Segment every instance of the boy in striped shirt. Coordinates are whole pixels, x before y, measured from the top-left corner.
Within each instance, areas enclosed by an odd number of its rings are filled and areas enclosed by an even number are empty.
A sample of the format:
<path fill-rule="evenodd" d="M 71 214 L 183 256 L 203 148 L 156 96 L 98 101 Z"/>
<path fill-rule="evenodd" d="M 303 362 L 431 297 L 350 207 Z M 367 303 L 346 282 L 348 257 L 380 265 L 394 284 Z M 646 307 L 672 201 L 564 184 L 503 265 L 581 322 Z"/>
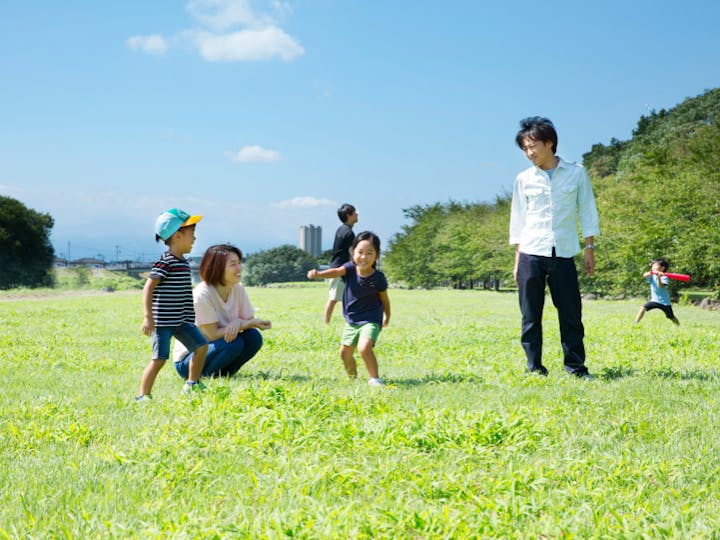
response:
<path fill-rule="evenodd" d="M 183 256 L 191 251 L 195 240 L 195 225 L 203 216 L 192 216 L 181 210 L 173 208 L 160 215 L 155 223 L 156 241 L 163 240 L 169 249 L 155 262 L 143 290 L 144 309 L 145 313 L 142 328 L 144 334 L 151 337 L 152 349 L 152 360 L 143 372 L 138 400 L 151 399 L 151 390 L 157 375 L 169 357 L 171 336 L 180 340 L 193 355 L 189 367 L 188 379 L 182 390 L 187 396 L 205 387 L 199 381 L 202 371 L 208 346 L 206 339 L 195 324 L 191 272 L 189 264 Z"/>

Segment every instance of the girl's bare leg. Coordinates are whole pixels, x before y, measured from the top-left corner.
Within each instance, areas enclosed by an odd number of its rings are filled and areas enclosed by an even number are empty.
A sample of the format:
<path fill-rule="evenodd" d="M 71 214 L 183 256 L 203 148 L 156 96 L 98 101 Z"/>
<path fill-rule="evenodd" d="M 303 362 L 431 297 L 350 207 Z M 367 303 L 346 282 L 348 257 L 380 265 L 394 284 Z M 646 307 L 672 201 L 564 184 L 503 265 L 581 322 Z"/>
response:
<path fill-rule="evenodd" d="M 357 367 L 356 362 L 354 358 L 354 349 L 356 348 L 344 345 L 341 345 L 340 351 L 340 355 L 343 361 L 344 366 L 347 373 L 349 377 L 353 379 L 357 377 Z"/>
<path fill-rule="evenodd" d="M 374 341 L 367 339 L 361 339 L 358 345 L 358 349 L 364 362 L 370 378 L 378 378 L 378 365 L 376 357 L 374 353 Z"/>

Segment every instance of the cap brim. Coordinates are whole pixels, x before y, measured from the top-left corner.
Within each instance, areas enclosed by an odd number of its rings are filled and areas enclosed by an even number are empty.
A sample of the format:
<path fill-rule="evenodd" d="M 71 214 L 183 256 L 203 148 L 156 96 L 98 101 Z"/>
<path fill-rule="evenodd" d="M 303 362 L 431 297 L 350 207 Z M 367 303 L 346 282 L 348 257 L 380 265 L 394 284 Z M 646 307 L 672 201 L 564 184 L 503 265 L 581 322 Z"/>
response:
<path fill-rule="evenodd" d="M 184 227 L 196 224 L 198 222 L 202 219 L 203 215 L 191 215 L 186 221 L 182 223 L 181 227 Z"/>

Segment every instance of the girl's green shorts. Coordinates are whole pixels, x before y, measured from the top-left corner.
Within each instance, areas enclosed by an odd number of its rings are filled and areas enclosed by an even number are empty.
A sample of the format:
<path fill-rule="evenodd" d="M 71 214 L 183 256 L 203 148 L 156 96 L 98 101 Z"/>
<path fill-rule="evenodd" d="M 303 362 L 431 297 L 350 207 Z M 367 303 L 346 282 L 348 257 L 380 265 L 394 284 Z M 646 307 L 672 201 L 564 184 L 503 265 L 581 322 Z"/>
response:
<path fill-rule="evenodd" d="M 376 342 L 381 332 L 381 325 L 376 323 L 366 323 L 361 325 L 357 325 L 346 323 L 343 330 L 341 341 L 342 345 L 353 347 L 357 346 L 358 342 L 361 337 Z"/>

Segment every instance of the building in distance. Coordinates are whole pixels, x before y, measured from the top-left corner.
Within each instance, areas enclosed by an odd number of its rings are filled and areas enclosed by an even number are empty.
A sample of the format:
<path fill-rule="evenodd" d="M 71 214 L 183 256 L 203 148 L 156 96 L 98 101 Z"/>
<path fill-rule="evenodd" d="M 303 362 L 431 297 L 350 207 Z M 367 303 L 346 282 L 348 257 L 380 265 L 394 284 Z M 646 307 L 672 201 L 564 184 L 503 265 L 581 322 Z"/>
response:
<path fill-rule="evenodd" d="M 300 226 L 299 233 L 299 248 L 314 257 L 320 256 L 322 252 L 322 234 L 321 227 L 310 224 L 311 225 L 306 225 Z"/>

